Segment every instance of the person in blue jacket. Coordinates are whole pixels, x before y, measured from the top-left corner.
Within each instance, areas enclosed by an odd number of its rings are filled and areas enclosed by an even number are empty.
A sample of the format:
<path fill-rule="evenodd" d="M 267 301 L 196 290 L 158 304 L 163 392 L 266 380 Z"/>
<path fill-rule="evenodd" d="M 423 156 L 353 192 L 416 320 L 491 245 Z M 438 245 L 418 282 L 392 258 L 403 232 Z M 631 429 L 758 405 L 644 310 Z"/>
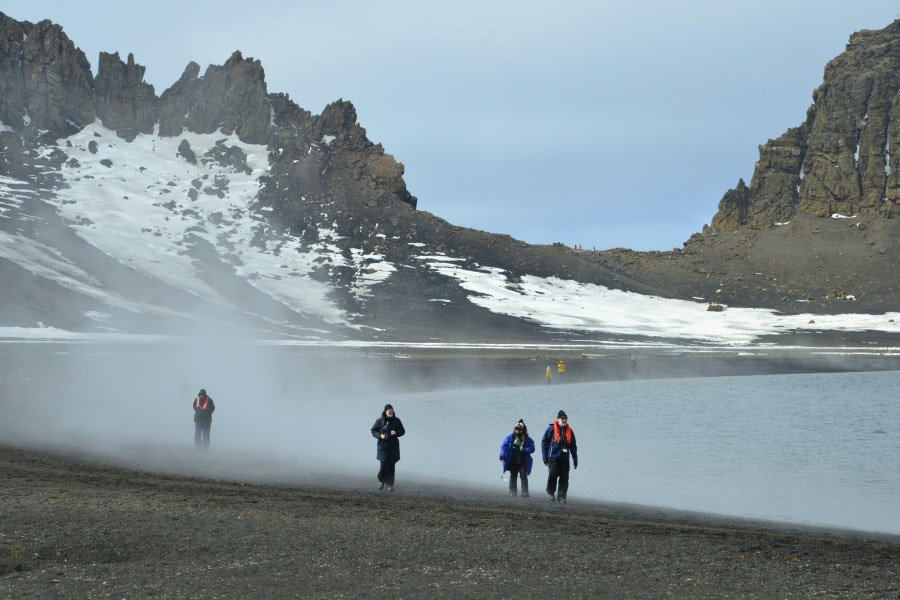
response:
<path fill-rule="evenodd" d="M 551 501 L 566 502 L 569 479 L 570 464 L 576 470 L 578 464 L 576 440 L 574 433 L 568 423 L 566 412 L 560 410 L 556 420 L 550 424 L 542 439 L 542 455 L 544 464 L 548 466 L 549 473 L 546 491 L 551 496 Z"/>
<path fill-rule="evenodd" d="M 513 432 L 504 439 L 500 448 L 500 459 L 503 463 L 504 471 L 510 471 L 509 490 L 509 496 L 517 496 L 517 481 L 521 476 L 522 486 L 522 497 L 529 497 L 528 486 L 528 476 L 531 472 L 533 462 L 532 455 L 535 450 L 534 440 L 528 434 L 524 421 L 520 419 L 515 425 Z"/>

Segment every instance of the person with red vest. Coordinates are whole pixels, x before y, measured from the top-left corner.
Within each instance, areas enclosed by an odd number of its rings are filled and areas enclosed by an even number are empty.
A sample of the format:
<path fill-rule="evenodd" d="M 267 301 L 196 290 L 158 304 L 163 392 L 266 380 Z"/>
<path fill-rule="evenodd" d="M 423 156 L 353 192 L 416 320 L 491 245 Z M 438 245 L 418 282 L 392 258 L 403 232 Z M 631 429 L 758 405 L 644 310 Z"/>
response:
<path fill-rule="evenodd" d="M 569 479 L 570 465 L 576 469 L 578 464 L 576 438 L 568 422 L 566 413 L 560 409 L 556 420 L 550 424 L 542 439 L 542 455 L 544 464 L 548 466 L 549 473 L 546 491 L 551 496 L 551 501 L 566 502 Z"/>
<path fill-rule="evenodd" d="M 193 402 L 195 430 L 195 445 L 198 449 L 202 448 L 206 450 L 209 446 L 212 415 L 215 409 L 215 405 L 212 398 L 208 396 L 205 389 L 201 389 Z"/>

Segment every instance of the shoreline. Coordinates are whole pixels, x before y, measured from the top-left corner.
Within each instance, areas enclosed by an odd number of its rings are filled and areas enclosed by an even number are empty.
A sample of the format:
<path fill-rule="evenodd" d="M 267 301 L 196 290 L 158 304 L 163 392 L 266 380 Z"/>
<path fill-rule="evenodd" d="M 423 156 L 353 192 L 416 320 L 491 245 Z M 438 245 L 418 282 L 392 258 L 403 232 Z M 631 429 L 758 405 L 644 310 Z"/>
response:
<path fill-rule="evenodd" d="M 551 366 L 551 384 L 673 378 L 883 371 L 900 371 L 900 346 L 885 345 L 898 342 L 892 338 L 865 346 L 814 346 L 692 347 L 680 346 L 593 348 L 563 344 L 539 347 L 522 345 L 472 347 L 387 345 L 361 348 L 337 346 L 260 346 L 243 342 L 224 342 L 209 354 L 216 360 L 226 363 L 248 356 L 269 362 L 276 377 L 290 379 L 294 386 L 302 379 L 328 381 L 333 393 L 357 393 L 361 387 L 353 381 L 356 373 L 371 380 L 361 388 L 374 393 L 400 393 L 444 389 L 546 385 L 545 368 Z M 103 368 L 115 362 L 129 368 L 129 359 L 164 365 L 169 372 L 178 364 L 165 357 L 184 357 L 184 362 L 191 361 L 191 345 L 154 344 L 62 343 L 31 342 L 21 343 L 0 343 L 0 392 L 13 397 L 33 393 L 33 384 L 41 380 L 55 386 L 73 360 Z M 556 366 L 561 359 L 566 365 L 565 375 L 560 377 Z M 636 369 L 631 369 L 630 357 L 636 357 Z M 174 378 L 185 377 L 176 372 Z"/>
<path fill-rule="evenodd" d="M 769 527 L 776 524 L 623 505 L 576 502 L 561 507 L 536 496 L 527 501 L 409 482 L 390 495 L 348 480 L 342 486 L 251 483 L 144 472 L 87 459 L 0 445 L 0 475 L 5 483 L 0 499 L 0 595 L 9 598 L 99 596 L 211 597 L 253 595 L 280 598 L 303 596 L 363 598 L 372 595 L 505 598 L 516 585 L 526 597 L 550 594 L 602 598 L 807 598 L 896 598 L 900 592 L 900 535 L 874 539 L 861 532 L 800 527 Z"/>

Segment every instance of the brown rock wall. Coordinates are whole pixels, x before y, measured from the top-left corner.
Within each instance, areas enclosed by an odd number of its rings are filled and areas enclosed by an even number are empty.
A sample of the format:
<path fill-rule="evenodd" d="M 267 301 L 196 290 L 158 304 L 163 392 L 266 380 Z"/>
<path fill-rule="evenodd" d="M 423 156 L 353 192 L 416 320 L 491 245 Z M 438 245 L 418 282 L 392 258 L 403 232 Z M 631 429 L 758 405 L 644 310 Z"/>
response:
<path fill-rule="evenodd" d="M 747 195 L 726 193 L 712 222 L 712 230 L 726 232 L 741 227 L 766 228 L 788 220 L 799 211 L 818 217 L 828 217 L 834 214 L 886 217 L 896 216 L 900 200 L 900 173 L 890 149 L 900 147 L 900 19 L 881 31 L 859 31 L 852 36 L 845 52 L 830 62 L 826 68 L 823 83 L 813 94 L 814 103 L 809 109 L 805 123 L 760 147 L 760 154 Z M 740 198 L 746 206 L 736 212 L 735 198 Z"/>

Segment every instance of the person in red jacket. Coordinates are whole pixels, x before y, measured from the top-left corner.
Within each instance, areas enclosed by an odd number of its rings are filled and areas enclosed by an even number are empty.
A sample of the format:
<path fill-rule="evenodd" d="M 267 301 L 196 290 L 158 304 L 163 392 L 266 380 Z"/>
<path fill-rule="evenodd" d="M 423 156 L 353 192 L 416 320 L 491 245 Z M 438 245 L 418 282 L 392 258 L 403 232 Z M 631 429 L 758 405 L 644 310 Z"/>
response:
<path fill-rule="evenodd" d="M 195 430 L 195 446 L 199 449 L 208 449 L 210 441 L 210 435 L 212 415 L 215 409 L 215 405 L 212 398 L 208 396 L 205 389 L 201 389 L 193 402 Z"/>

